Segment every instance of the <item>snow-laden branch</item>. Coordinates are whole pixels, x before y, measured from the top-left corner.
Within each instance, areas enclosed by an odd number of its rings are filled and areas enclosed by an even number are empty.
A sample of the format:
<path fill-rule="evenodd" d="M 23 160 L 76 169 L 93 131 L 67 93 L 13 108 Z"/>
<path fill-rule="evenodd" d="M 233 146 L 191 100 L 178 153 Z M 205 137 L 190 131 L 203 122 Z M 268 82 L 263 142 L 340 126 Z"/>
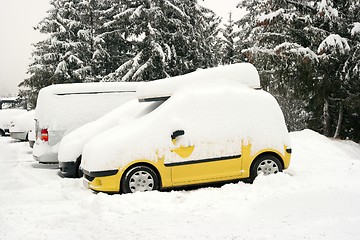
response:
<path fill-rule="evenodd" d="M 169 1 L 165 1 L 165 4 L 170 7 L 175 11 L 181 15 L 182 17 L 187 18 L 189 19 L 189 15 L 188 17 L 181 9 L 174 5 L 170 2 Z"/>
<path fill-rule="evenodd" d="M 359 34 L 360 36 L 360 23 L 358 22 L 354 22 L 353 24 L 354 26 L 351 31 L 351 35 L 354 36 L 357 34 Z"/>
<path fill-rule="evenodd" d="M 259 16 L 256 18 L 257 22 L 263 23 L 264 22 L 270 23 L 272 20 L 281 14 L 282 14 L 286 11 L 282 8 L 279 9 L 274 12 L 272 12 L 268 14 L 266 14 Z"/>
<path fill-rule="evenodd" d="M 318 56 L 316 53 L 307 47 L 305 49 L 302 45 L 295 43 L 286 42 L 279 45 L 274 48 L 274 52 L 278 54 L 285 52 L 291 53 L 296 55 L 305 57 L 315 61 L 319 61 Z"/>
<path fill-rule="evenodd" d="M 344 54 L 350 50 L 350 47 L 346 39 L 344 38 L 343 38 L 337 34 L 331 34 L 323 40 L 319 46 L 318 50 L 316 51 L 320 54 L 333 50 L 337 50 L 341 53 Z"/>
<path fill-rule="evenodd" d="M 150 58 L 146 63 L 139 67 L 133 75 L 132 77 L 133 79 L 137 79 L 139 75 L 140 76 L 143 73 L 145 69 L 149 67 L 152 63 L 152 61 Z"/>

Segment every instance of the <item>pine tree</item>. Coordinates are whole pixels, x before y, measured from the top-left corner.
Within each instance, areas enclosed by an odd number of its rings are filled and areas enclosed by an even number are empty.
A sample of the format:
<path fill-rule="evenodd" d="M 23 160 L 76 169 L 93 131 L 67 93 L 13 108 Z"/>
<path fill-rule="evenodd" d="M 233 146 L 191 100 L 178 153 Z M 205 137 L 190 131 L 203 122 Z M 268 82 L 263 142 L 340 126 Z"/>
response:
<path fill-rule="evenodd" d="M 359 16 L 355 14 L 351 15 L 349 11 L 354 11 L 357 5 L 354 1 L 336 1 L 328 0 L 314 1 L 270 0 L 268 1 L 241 1 L 240 6 L 247 7 L 249 12 L 246 17 L 238 22 L 242 31 L 239 35 L 241 39 L 237 45 L 247 59 L 257 65 L 261 72 L 265 87 L 276 95 L 284 109 L 295 114 L 287 116 L 287 120 L 291 123 L 290 129 L 298 129 L 297 121 L 301 116 L 310 117 L 307 121 L 308 126 L 322 132 L 327 136 L 340 136 L 345 137 L 350 135 L 340 129 L 346 112 L 350 109 L 345 102 L 352 102 L 353 91 L 357 88 L 351 85 L 358 82 L 359 77 L 353 77 L 355 58 L 351 57 L 356 48 L 356 43 L 350 40 L 351 36 L 349 30 L 354 23 L 359 21 Z M 304 109 L 308 113 L 304 115 Z M 290 107 L 295 108 L 291 111 Z M 353 16 L 351 20 L 349 16 Z"/>
<path fill-rule="evenodd" d="M 109 24 L 115 28 L 124 30 L 123 34 L 124 40 L 128 42 L 132 46 L 128 52 L 129 59 L 121 64 L 115 71 L 105 77 L 105 81 L 131 81 L 152 80 L 187 73 L 195 70 L 198 68 L 204 68 L 214 66 L 218 63 L 212 48 L 216 43 L 217 27 L 220 21 L 213 12 L 198 5 L 195 0 L 157 0 L 153 1 L 141 0 L 135 1 L 121 1 L 118 8 L 120 11 Z"/>
<path fill-rule="evenodd" d="M 232 64 L 236 62 L 235 47 L 235 42 L 234 37 L 235 39 L 235 34 L 234 27 L 235 29 L 235 24 L 232 18 L 232 12 L 229 12 L 229 18 L 226 24 L 224 24 L 225 28 L 225 29 L 222 30 L 222 47 L 221 51 L 222 59 L 222 64 Z"/>
<path fill-rule="evenodd" d="M 196 0 L 157 0 L 153 1 L 143 0 L 105 0 L 101 1 L 93 0 L 51 0 L 52 9 L 48 10 L 48 16 L 39 23 L 37 29 L 49 37 L 45 40 L 34 45 L 36 49 L 33 54 L 33 62 L 29 67 L 30 77 L 21 83 L 22 93 L 30 98 L 35 99 L 40 88 L 51 84 L 101 81 L 131 81 L 150 80 L 179 75 L 193 71 L 199 68 L 205 68 L 218 65 L 220 61 L 218 57 L 219 51 L 218 27 L 220 20 L 212 11 L 197 4 Z"/>

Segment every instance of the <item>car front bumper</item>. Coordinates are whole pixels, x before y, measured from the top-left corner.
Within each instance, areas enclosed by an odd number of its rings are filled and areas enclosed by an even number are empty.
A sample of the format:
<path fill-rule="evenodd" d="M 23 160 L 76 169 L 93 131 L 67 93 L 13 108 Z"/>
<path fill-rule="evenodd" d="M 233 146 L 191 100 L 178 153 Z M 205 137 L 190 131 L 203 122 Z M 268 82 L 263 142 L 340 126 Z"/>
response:
<path fill-rule="evenodd" d="M 83 171 L 84 176 L 83 181 L 83 185 L 87 188 L 94 190 L 92 191 L 101 192 L 116 193 L 120 192 L 120 183 L 121 177 L 123 172 L 117 169 L 113 170 L 111 170 L 101 171 L 91 172 L 84 170 Z"/>
<path fill-rule="evenodd" d="M 59 167 L 61 174 L 65 177 L 74 178 L 78 177 L 76 162 L 59 162 Z"/>

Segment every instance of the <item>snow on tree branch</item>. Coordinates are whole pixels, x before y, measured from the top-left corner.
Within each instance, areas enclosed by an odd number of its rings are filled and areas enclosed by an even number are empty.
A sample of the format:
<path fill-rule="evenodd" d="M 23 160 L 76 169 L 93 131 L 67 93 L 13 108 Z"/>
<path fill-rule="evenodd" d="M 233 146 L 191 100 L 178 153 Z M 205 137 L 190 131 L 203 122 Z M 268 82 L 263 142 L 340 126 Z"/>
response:
<path fill-rule="evenodd" d="M 333 5 L 331 1 L 327 0 L 320 0 L 322 1 L 317 4 L 317 7 L 319 15 L 327 19 L 337 18 L 339 14 L 338 13 L 337 9 L 333 8 Z"/>
<path fill-rule="evenodd" d="M 151 65 L 152 61 L 150 58 L 147 62 L 146 60 L 146 63 L 139 67 L 133 75 L 132 77 L 133 79 L 137 79 L 144 71 L 147 68 Z"/>
<path fill-rule="evenodd" d="M 360 23 L 358 22 L 354 22 L 353 24 L 354 26 L 351 31 L 351 35 L 354 36 L 357 34 L 360 34 Z"/>
<path fill-rule="evenodd" d="M 285 42 L 275 47 L 274 50 L 275 53 L 280 54 L 283 52 L 288 52 L 299 56 L 303 56 L 304 58 L 308 58 L 312 60 L 319 61 L 318 58 L 317 54 L 307 47 L 305 48 L 299 44 L 295 43 Z"/>
<path fill-rule="evenodd" d="M 286 11 L 285 10 L 281 8 L 277 10 L 274 12 L 270 12 L 272 13 L 262 15 L 257 17 L 257 19 L 256 19 L 258 23 L 262 25 L 262 24 L 266 25 L 272 22 L 274 18 L 275 18 L 281 14 L 282 14 Z"/>
<path fill-rule="evenodd" d="M 126 17 L 126 18 L 133 14 L 136 9 L 134 8 L 131 8 L 127 9 L 124 11 L 114 16 L 114 19 L 120 19 L 124 17 Z"/>
<path fill-rule="evenodd" d="M 165 4 L 170 7 L 178 13 L 183 17 L 185 18 L 189 18 L 189 16 L 188 16 L 179 8 L 174 5 L 170 2 L 169 1 L 165 1 Z"/>
<path fill-rule="evenodd" d="M 327 53 L 325 52 L 337 50 L 341 53 L 343 54 L 349 51 L 350 49 L 350 47 L 346 39 L 344 38 L 343 38 L 337 34 L 331 34 L 321 42 L 317 51 L 320 54 Z"/>

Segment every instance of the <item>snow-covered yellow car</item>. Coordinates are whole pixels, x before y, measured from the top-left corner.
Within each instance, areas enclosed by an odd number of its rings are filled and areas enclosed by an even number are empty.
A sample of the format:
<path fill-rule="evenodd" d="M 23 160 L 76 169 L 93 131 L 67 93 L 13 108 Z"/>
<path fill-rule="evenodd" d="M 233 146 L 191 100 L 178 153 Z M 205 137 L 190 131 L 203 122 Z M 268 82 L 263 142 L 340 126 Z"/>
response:
<path fill-rule="evenodd" d="M 178 87 L 164 103 L 150 113 L 125 125 L 120 125 L 98 135 L 88 142 L 84 147 L 82 165 L 85 185 L 94 191 L 127 193 L 141 191 L 147 191 L 184 186 L 247 179 L 253 180 L 259 174 L 266 175 L 279 172 L 289 167 L 291 151 L 289 136 L 281 109 L 272 95 L 262 90 L 251 88 L 231 79 L 209 79 L 205 81 L 195 81 Z"/>

